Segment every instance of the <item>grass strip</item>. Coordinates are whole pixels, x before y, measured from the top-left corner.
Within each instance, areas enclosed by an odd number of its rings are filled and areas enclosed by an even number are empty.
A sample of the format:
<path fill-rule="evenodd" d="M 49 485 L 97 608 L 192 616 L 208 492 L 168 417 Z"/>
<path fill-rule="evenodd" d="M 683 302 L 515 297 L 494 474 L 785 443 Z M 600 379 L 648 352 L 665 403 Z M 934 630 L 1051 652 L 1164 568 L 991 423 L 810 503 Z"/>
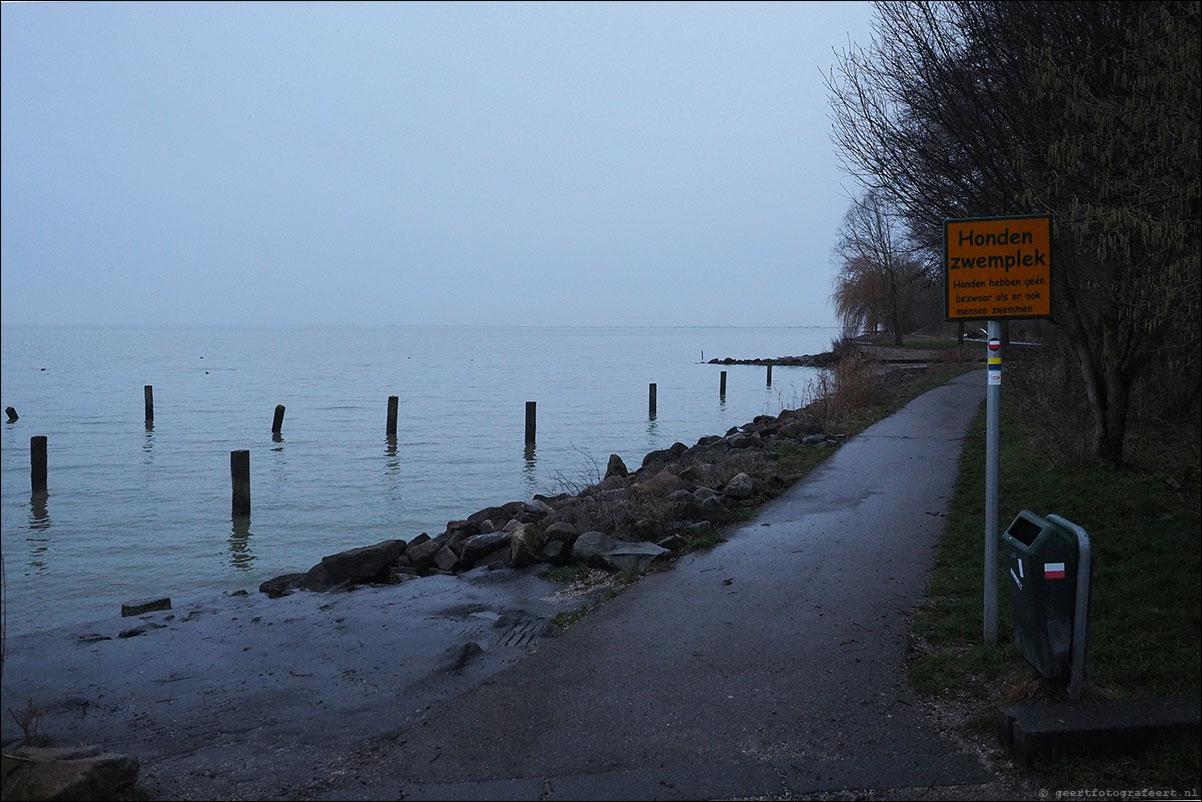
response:
<path fill-rule="evenodd" d="M 1083 461 L 1049 460 L 1047 453 L 1048 432 L 1067 423 L 1052 410 L 1033 419 L 1030 408 L 1003 394 L 1000 507 L 1002 532 L 1022 509 L 1042 516 L 1055 512 L 1087 529 L 1094 550 L 1094 577 L 1085 701 L 1199 693 L 1202 618 L 1199 588 L 1202 572 L 1198 422 L 1142 420 L 1135 435 L 1156 448 L 1143 448 L 1139 463 L 1122 469 Z M 999 644 L 991 647 L 983 645 L 983 567 L 985 418 L 983 409 L 970 428 L 960 463 L 960 475 L 925 600 L 914 620 L 909 680 L 918 694 L 959 708 L 964 732 L 982 741 L 993 741 L 994 710 L 1000 705 L 1066 699 L 1064 683 L 1043 681 L 1014 647 L 1008 584 L 1003 581 L 1004 546 L 999 547 Z M 1037 765 L 1036 780 L 1054 788 L 1117 787 L 1197 788 L 1199 776 L 1199 751 L 1197 738 L 1167 738 L 1136 754 L 1122 758 L 1058 756 Z"/>

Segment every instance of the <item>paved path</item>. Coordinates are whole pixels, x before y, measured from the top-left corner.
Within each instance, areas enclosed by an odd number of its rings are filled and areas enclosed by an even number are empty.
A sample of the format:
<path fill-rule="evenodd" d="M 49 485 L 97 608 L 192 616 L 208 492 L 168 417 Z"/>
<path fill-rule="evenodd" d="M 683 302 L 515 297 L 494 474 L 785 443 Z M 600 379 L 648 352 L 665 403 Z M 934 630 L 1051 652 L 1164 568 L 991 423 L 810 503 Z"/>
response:
<path fill-rule="evenodd" d="M 813 793 L 838 789 L 977 785 L 991 779 L 975 756 L 961 753 L 923 722 L 903 674 L 908 618 L 921 599 L 954 483 L 963 437 L 985 394 L 984 374 L 972 372 L 936 389 L 849 441 L 818 470 L 729 533 L 729 543 L 683 560 L 673 571 L 651 575 L 519 663 L 452 700 L 433 706 L 419 719 L 346 765 L 347 775 L 321 795 L 329 799 L 694 799 Z"/>

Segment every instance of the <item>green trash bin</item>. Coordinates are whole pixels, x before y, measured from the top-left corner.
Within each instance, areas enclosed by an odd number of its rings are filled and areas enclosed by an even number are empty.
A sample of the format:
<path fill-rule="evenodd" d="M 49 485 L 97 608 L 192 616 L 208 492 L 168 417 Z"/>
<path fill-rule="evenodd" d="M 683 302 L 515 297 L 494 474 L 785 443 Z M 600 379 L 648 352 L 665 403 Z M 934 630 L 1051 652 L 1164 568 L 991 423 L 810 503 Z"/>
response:
<path fill-rule="evenodd" d="M 1078 595 L 1078 567 L 1081 556 L 1077 534 L 1051 521 L 1024 510 L 1020 512 L 1001 537 L 1007 551 L 1005 577 L 1009 585 L 1016 646 L 1028 662 L 1045 678 L 1063 678 L 1071 673 L 1074 656 L 1074 629 L 1079 625 L 1083 631 L 1088 610 L 1078 610 L 1079 598 L 1089 599 L 1087 594 Z"/>

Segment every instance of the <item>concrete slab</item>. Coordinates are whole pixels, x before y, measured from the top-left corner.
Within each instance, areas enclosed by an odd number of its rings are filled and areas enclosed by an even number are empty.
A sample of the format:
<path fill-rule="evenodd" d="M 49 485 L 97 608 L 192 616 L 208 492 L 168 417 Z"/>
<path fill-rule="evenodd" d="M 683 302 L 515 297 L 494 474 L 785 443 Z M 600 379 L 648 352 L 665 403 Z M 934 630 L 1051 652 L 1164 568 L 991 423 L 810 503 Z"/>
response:
<path fill-rule="evenodd" d="M 1031 769 L 1037 757 L 1055 752 L 1090 751 L 1108 751 L 1136 748 L 1154 736 L 1175 733 L 1199 735 L 1202 731 L 1202 696 L 1178 696 L 1142 699 L 1064 704 L 1042 704 L 998 708 L 998 740 L 1020 768 Z"/>

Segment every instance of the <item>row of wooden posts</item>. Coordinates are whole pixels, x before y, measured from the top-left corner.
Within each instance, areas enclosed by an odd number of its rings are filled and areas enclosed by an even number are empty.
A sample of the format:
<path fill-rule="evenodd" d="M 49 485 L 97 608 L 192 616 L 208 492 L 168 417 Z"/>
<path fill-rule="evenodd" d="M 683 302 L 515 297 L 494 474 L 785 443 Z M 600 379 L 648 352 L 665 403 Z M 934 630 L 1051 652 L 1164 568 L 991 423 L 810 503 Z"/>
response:
<path fill-rule="evenodd" d="M 250 516 L 250 450 L 233 450 L 230 456 L 233 502 L 232 510 L 234 516 Z M 47 489 L 47 436 L 32 436 L 31 441 L 31 484 L 33 493 L 44 493 Z M 525 442 L 532 445 L 536 439 L 536 401 L 527 401 L 525 405 Z M 399 396 L 388 396 L 386 435 L 391 438 L 396 437 L 399 400 Z M 148 425 L 154 421 L 153 386 L 147 384 L 144 388 L 145 420 Z M 277 404 L 273 418 L 272 435 L 281 435 L 286 407 Z M 650 419 L 657 416 L 657 383 L 650 383 L 648 401 Z M 720 398 L 726 398 L 727 371 L 720 371 Z M 772 385 L 772 364 L 767 364 L 767 387 Z M 11 407 L 6 410 L 9 415 L 9 423 L 17 419 L 16 412 Z"/>

